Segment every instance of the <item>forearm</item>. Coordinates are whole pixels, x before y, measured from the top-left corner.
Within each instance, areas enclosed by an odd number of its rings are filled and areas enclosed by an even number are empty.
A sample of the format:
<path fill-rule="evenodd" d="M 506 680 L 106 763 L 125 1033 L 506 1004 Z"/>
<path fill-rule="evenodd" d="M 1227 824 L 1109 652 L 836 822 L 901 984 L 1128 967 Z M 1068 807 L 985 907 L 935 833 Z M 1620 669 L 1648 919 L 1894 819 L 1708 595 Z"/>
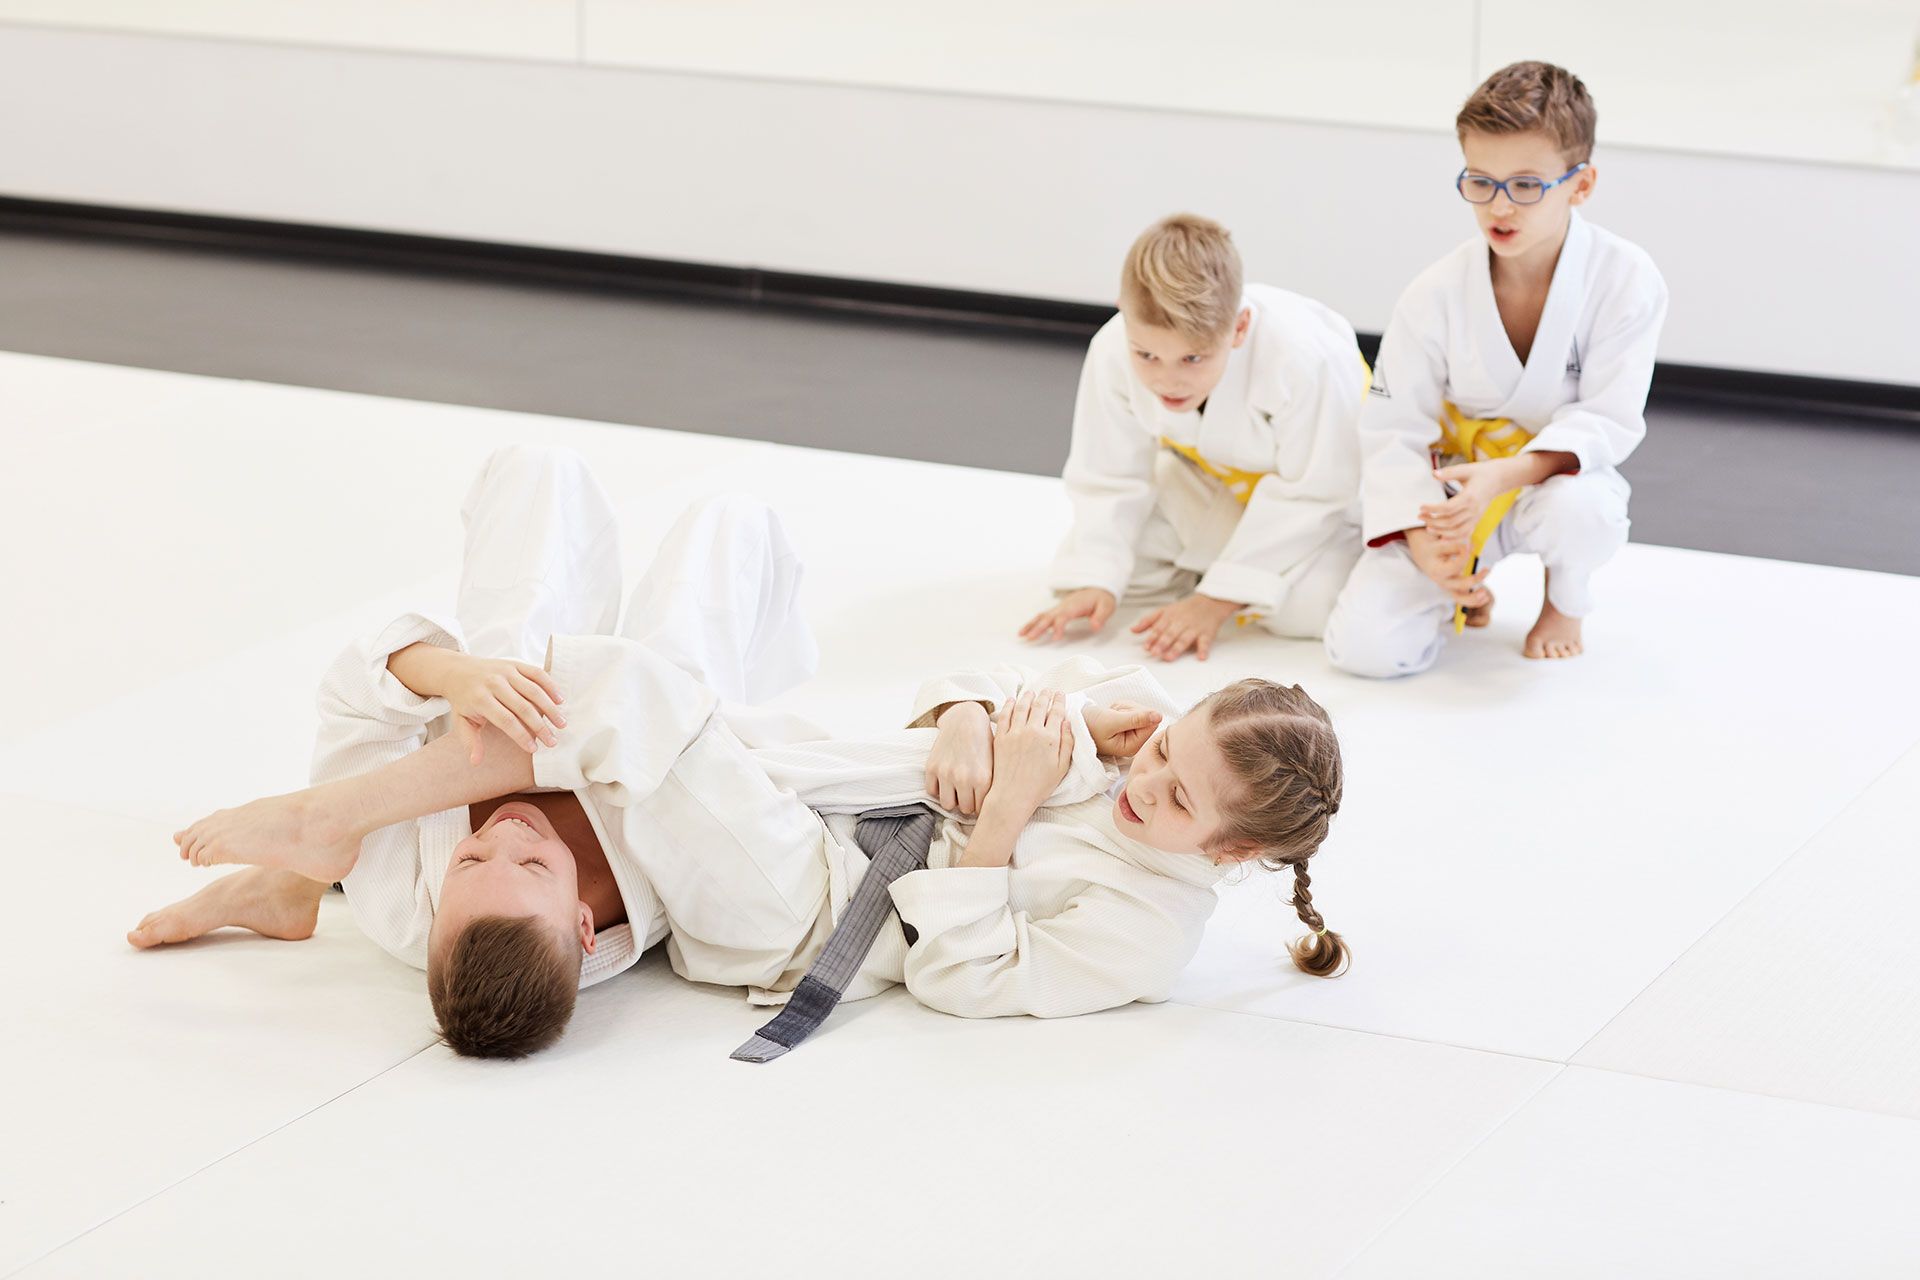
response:
<path fill-rule="evenodd" d="M 1031 815 L 1031 809 L 1023 811 L 1017 806 L 1010 806 L 996 798 L 991 790 L 968 840 L 966 851 L 955 865 L 966 867 L 1006 867 L 1010 862 L 1015 844 Z"/>
<path fill-rule="evenodd" d="M 418 697 L 429 698 L 442 696 L 444 685 L 442 681 L 448 658 L 459 656 L 452 651 L 423 640 L 407 646 L 390 655 L 386 664 L 387 670 Z"/>
<path fill-rule="evenodd" d="M 315 787 L 310 794 L 330 825 L 346 837 L 361 839 L 381 827 L 533 788 L 534 782 L 533 756 L 491 726 L 484 727 L 485 751 L 480 764 L 470 762 L 467 744 L 456 735 L 448 734 L 401 758 L 368 773 Z"/>
<path fill-rule="evenodd" d="M 1538 485 L 1557 475 L 1576 472 L 1580 469 L 1578 456 L 1570 452 L 1545 450 L 1523 452 L 1501 461 L 1508 489 Z"/>

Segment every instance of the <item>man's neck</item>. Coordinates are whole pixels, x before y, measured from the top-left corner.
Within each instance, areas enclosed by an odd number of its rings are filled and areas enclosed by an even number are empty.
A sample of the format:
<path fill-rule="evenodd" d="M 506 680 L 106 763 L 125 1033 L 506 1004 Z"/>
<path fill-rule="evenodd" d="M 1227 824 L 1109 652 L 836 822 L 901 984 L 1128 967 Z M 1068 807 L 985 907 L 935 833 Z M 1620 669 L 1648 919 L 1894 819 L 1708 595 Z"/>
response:
<path fill-rule="evenodd" d="M 522 792 L 506 795 L 469 805 L 469 817 L 475 830 L 501 805 L 513 800 L 528 803 L 541 810 L 574 857 L 577 870 L 580 900 L 592 910 L 596 930 L 627 922 L 626 907 L 609 862 L 597 834 L 579 799 L 571 792 Z"/>

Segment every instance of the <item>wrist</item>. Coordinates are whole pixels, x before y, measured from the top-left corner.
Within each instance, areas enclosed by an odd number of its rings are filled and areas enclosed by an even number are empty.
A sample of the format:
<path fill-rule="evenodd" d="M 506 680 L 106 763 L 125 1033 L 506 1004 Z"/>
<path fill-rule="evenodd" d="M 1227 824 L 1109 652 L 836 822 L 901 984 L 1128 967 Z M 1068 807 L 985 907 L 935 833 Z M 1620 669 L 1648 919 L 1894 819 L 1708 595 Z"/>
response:
<path fill-rule="evenodd" d="M 391 654 L 386 664 L 387 670 L 416 696 L 427 698 L 440 696 L 443 686 L 441 676 L 445 668 L 444 658 L 451 652 L 422 640 Z"/>
<path fill-rule="evenodd" d="M 957 865 L 968 866 L 1003 866 L 1009 864 L 1016 839 L 1033 811 L 1020 812 L 1019 806 L 1009 805 L 1003 797 L 996 801 L 996 792 L 990 791 L 968 839 L 967 848 Z"/>
<path fill-rule="evenodd" d="M 988 713 L 981 703 L 968 701 L 950 704 L 937 712 L 934 723 L 938 729 L 971 722 L 984 724 L 988 718 Z"/>
<path fill-rule="evenodd" d="M 1233 615 L 1241 610 L 1245 606 L 1244 602 L 1232 601 L 1199 593 L 1195 593 L 1194 599 L 1211 607 L 1213 611 L 1222 618 Z"/>

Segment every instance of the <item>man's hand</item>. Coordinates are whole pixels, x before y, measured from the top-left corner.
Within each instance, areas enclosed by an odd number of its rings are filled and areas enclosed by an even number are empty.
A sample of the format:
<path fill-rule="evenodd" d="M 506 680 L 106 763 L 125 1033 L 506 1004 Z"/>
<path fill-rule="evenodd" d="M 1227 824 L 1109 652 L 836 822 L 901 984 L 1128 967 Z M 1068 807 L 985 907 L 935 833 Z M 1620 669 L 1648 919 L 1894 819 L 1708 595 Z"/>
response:
<path fill-rule="evenodd" d="M 1491 594 L 1482 586 L 1491 568 L 1468 575 L 1467 570 L 1472 561 L 1471 545 L 1465 540 L 1441 540 L 1425 528 L 1415 527 L 1405 531 L 1409 555 L 1420 570 L 1450 595 L 1458 607 L 1473 608 L 1491 603 Z"/>
<path fill-rule="evenodd" d="M 1027 641 L 1058 640 L 1064 636 L 1069 623 L 1082 618 L 1088 619 L 1092 631 L 1098 632 L 1114 612 L 1117 602 L 1113 593 L 1100 588 L 1082 588 L 1065 596 L 1053 607 L 1037 614 L 1022 627 L 1018 635 Z"/>
<path fill-rule="evenodd" d="M 1143 642 L 1147 655 L 1166 661 L 1176 660 L 1191 649 L 1202 662 L 1207 659 L 1221 626 L 1243 607 L 1238 603 L 1195 594 L 1174 604 L 1154 610 L 1135 623 L 1131 630 L 1136 634 L 1145 633 Z"/>
<path fill-rule="evenodd" d="M 556 708 L 563 699 L 551 675 L 539 666 L 502 659 L 485 659 L 422 643 L 398 651 L 388 660 L 388 670 L 420 697 L 443 697 L 452 705 L 455 723 L 468 750 L 470 763 L 479 764 L 484 756 L 484 727 L 490 723 L 531 754 L 540 741 L 551 747 L 558 743 L 550 725 L 563 729 L 566 723 Z"/>
<path fill-rule="evenodd" d="M 961 702 L 949 707 L 939 716 L 937 737 L 926 767 L 926 790 L 946 810 L 967 815 L 977 814 L 994 777 L 994 747 L 991 723 L 984 707 L 978 702 Z"/>
<path fill-rule="evenodd" d="M 1127 702 L 1117 702 L 1109 707 L 1089 704 L 1084 708 L 1083 717 L 1099 753 L 1104 756 L 1125 758 L 1135 755 L 1157 728 L 1162 718 L 1161 713 Z"/>

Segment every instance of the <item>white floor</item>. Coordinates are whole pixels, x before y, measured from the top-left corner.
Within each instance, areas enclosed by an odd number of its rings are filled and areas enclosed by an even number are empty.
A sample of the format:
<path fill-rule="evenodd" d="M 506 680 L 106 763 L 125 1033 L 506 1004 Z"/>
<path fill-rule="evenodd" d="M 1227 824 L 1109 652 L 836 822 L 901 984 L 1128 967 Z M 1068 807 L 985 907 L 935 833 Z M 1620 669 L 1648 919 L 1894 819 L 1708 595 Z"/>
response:
<path fill-rule="evenodd" d="M 1415 683 L 1365 683 L 1331 673 L 1315 646 L 1247 637 L 1163 673 L 1187 697 L 1253 671 L 1305 683 L 1335 713 L 1349 759 L 1349 800 L 1315 874 L 1316 900 L 1357 949 L 1354 971 L 1333 983 L 1295 975 L 1281 949 L 1297 929 L 1273 879 L 1232 887 L 1173 1003 L 1060 1022 L 967 1023 L 922 1010 L 900 991 L 847 1009 L 806 1050 L 764 1069 L 726 1059 L 758 1017 L 735 993 L 682 984 L 657 960 L 588 996 L 561 1046 L 523 1065 L 472 1064 L 434 1046 L 422 981 L 358 937 L 335 896 L 314 941 L 289 945 L 232 933 L 163 954 L 134 954 L 120 936 L 140 915 L 204 882 L 172 857 L 167 832 L 209 808 L 303 784 L 316 674 L 344 640 L 408 604 L 451 596 L 463 488 L 489 449 L 523 439 L 580 449 L 626 508 L 630 574 L 687 498 L 732 486 L 774 501 L 806 554 L 824 670 L 788 703 L 846 731 L 893 725 L 925 672 L 1022 656 L 1012 628 L 1042 601 L 1041 569 L 1066 515 L 1054 481 L 661 432 L 0 355 L 0 583 L 6 601 L 0 807 L 10 816 L 0 986 L 0 1275 L 539 1274 L 608 1264 L 678 1276 L 789 1275 L 1910 1276 L 1920 1268 L 1920 949 L 1910 922 L 1920 889 L 1920 580 L 1633 545 L 1608 573 L 1585 659 L 1553 667 L 1523 662 L 1516 645 L 1538 599 L 1536 569 L 1503 566 L 1501 619 Z M 1092 647 L 1117 663 L 1128 651 L 1117 635 Z"/>

